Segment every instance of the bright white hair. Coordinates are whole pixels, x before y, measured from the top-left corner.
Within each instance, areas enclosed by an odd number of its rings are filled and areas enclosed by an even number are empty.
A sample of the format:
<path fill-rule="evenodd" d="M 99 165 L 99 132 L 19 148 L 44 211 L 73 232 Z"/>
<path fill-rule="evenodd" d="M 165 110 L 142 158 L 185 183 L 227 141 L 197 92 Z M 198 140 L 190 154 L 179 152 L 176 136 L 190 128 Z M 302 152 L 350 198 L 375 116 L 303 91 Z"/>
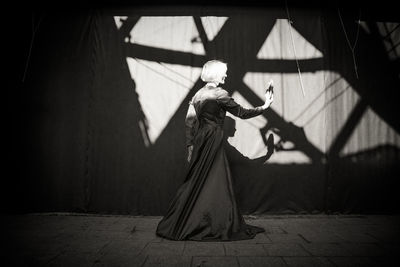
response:
<path fill-rule="evenodd" d="M 223 76 L 227 70 L 227 64 L 221 61 L 217 60 L 211 60 L 207 62 L 206 62 L 203 67 L 201 76 L 201 80 L 205 82 L 218 82 L 221 78 L 222 74 Z"/>

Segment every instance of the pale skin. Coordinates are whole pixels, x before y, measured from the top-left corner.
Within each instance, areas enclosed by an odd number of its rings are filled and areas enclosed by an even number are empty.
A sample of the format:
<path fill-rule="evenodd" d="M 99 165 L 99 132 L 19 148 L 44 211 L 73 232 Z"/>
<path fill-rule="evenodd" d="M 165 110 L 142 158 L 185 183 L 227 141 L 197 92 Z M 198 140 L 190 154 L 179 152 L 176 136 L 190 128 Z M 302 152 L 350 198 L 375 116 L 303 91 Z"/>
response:
<path fill-rule="evenodd" d="M 268 107 L 269 108 L 273 101 L 273 90 L 272 92 L 273 86 L 273 82 L 271 79 L 267 86 L 267 89 L 265 95 L 265 103 L 261 106 L 265 111 Z M 220 84 L 224 84 L 225 83 L 225 79 L 227 76 L 226 71 L 220 76 L 219 76 L 217 80 L 212 82 L 206 84 L 214 87 L 216 87 Z M 189 163 L 190 161 L 193 150 L 193 145 L 189 146 L 188 147 L 188 155 L 187 159 Z"/>

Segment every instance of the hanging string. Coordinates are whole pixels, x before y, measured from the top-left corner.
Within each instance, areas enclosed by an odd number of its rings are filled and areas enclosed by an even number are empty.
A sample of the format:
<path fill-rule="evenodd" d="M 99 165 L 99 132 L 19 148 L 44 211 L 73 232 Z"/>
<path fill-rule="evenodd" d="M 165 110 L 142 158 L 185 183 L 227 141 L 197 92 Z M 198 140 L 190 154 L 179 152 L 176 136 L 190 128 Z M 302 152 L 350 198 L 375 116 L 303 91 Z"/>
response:
<path fill-rule="evenodd" d="M 289 28 L 292 44 L 294 54 L 296 62 L 298 72 L 299 76 L 300 83 L 303 95 L 305 98 L 305 93 L 303 84 L 301 74 L 299 63 L 297 57 L 296 52 L 293 35 L 292 34 L 292 29 L 291 27 L 292 21 L 290 17 L 289 11 L 287 3 L 287 0 L 285 0 L 286 10 L 288 18 Z"/>
<path fill-rule="evenodd" d="M 172 69 L 165 65 L 165 63 L 161 62 L 156 62 L 160 65 L 171 72 L 177 75 L 193 84 L 193 81 L 186 76 L 182 75 L 181 73 Z"/>
<path fill-rule="evenodd" d="M 360 26 L 361 22 L 360 23 L 361 14 L 361 10 L 359 10 L 359 14 L 357 30 L 356 37 L 354 43 L 354 45 L 351 45 L 343 22 L 339 8 L 338 9 L 338 13 L 343 31 L 344 31 L 344 33 L 347 43 L 351 49 L 353 61 L 355 72 L 357 79 L 359 78 L 357 68 L 358 70 L 355 57 L 355 48 L 357 44 L 359 33 Z"/>
<path fill-rule="evenodd" d="M 28 55 L 26 63 L 22 80 L 23 83 L 25 80 L 27 70 L 31 55 L 31 53 L 35 36 L 36 33 L 40 25 L 41 21 L 43 17 L 40 18 L 37 26 L 35 27 L 34 15 L 32 12 L 32 36 L 28 53 Z"/>
<path fill-rule="evenodd" d="M 182 83 L 171 78 L 160 71 L 157 70 L 144 63 L 139 59 L 135 57 L 132 58 L 139 64 L 150 70 L 171 81 L 185 88 L 189 87 L 188 86 Z M 191 81 L 189 82 L 193 83 L 190 79 L 186 78 L 186 80 Z M 161 64 L 160 62 L 159 65 L 164 66 L 162 67 L 166 67 Z"/>

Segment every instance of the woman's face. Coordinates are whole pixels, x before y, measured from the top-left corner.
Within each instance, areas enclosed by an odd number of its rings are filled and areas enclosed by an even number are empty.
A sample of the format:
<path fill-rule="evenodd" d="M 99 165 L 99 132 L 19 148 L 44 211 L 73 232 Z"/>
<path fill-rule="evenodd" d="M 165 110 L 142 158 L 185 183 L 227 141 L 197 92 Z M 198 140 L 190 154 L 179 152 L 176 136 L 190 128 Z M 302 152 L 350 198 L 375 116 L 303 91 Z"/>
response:
<path fill-rule="evenodd" d="M 225 82 L 225 78 L 227 77 L 226 70 L 220 77 L 219 82 L 220 84 L 224 84 Z"/>

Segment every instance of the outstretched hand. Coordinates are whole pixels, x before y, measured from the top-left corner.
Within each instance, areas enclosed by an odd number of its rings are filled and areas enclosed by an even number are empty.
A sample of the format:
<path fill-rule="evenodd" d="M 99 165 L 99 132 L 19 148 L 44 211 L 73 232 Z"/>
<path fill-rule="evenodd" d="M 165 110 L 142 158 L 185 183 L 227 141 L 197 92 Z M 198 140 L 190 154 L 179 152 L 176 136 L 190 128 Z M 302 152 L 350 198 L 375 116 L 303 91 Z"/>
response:
<path fill-rule="evenodd" d="M 273 84 L 273 80 L 269 80 L 271 81 L 268 83 L 265 95 L 265 102 L 263 106 L 261 106 L 265 109 L 267 109 L 272 103 L 274 98 L 273 95 L 273 88 L 274 88 Z"/>

